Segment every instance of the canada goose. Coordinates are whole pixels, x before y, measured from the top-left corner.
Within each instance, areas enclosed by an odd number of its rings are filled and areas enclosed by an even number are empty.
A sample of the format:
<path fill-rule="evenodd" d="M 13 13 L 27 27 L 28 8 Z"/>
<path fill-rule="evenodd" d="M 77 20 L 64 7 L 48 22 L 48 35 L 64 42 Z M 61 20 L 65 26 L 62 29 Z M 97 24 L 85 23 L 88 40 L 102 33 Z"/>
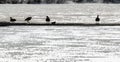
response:
<path fill-rule="evenodd" d="M 46 16 L 46 22 L 50 22 L 50 20 L 49 16 Z"/>
<path fill-rule="evenodd" d="M 98 14 L 95 20 L 97 24 L 98 24 L 100 20 L 99 16 Z"/>
<path fill-rule="evenodd" d="M 17 20 L 11 17 L 10 18 L 10 22 L 15 22 Z"/>
<path fill-rule="evenodd" d="M 26 23 L 31 23 L 29 22 L 32 18 L 33 17 L 28 17 L 24 20 L 28 22 Z"/>
<path fill-rule="evenodd" d="M 57 24 L 56 23 L 55 21 L 50 23 L 53 25 Z"/>

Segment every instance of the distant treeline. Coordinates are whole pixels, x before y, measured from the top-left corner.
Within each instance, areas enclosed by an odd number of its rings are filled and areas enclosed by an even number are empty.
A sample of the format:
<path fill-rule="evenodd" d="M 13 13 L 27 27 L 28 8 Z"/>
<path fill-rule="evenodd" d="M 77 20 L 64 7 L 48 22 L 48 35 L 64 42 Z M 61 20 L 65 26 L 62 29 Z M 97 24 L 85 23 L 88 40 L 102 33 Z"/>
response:
<path fill-rule="evenodd" d="M 40 3 L 51 4 L 53 3 L 58 4 L 63 4 L 69 1 L 76 3 L 120 3 L 120 0 L 0 0 L 0 4 L 42 4 Z"/>

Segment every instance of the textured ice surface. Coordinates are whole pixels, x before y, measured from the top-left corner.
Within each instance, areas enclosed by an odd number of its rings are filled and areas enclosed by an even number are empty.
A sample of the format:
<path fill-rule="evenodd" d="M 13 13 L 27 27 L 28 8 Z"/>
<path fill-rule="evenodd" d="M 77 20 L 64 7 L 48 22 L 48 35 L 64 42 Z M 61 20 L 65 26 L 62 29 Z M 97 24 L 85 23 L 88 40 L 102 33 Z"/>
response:
<path fill-rule="evenodd" d="M 0 27 L 0 62 L 120 62 L 120 26 L 107 26 L 97 27 L 70 26 L 21 26 L 9 26 L 7 27 Z M 79 4 L 71 5 L 53 5 L 55 4 L 49 5 L 21 5 L 17 4 L 19 5 L 0 5 L 0 20 L 3 21 L 9 21 L 9 17 L 11 16 L 17 19 L 18 21 L 16 22 L 23 22 L 24 18 L 28 16 L 33 16 L 33 20 L 31 22 L 35 23 L 38 22 L 44 22 L 45 16 L 48 15 L 52 18 L 53 22 L 55 20 L 58 22 L 73 22 L 90 23 L 94 23 L 94 19 L 98 13 L 99 14 L 100 14 L 102 19 L 101 23 L 119 23 L 120 11 L 120 5 L 110 4 L 83 4 L 77 5 Z"/>
<path fill-rule="evenodd" d="M 71 27 L 60 26 L 62 27 L 56 26 L 31 26 L 33 27 L 29 26 L 11 26 L 9 27 L 1 27 L 0 30 L 0 61 L 3 62 L 29 62 L 27 61 L 36 62 L 102 62 L 119 62 L 120 54 L 120 28 L 119 26 L 109 27 L 110 26 L 102 27 L 81 27 L 75 26 Z"/>

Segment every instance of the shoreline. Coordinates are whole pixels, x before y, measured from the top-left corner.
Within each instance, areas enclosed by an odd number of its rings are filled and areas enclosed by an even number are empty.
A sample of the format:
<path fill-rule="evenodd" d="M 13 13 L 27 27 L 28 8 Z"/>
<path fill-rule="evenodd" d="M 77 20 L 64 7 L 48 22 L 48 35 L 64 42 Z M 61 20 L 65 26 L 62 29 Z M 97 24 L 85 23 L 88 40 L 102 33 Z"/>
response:
<path fill-rule="evenodd" d="M 115 23 L 111 23 L 99 24 L 92 24 L 78 23 L 58 23 L 54 24 L 48 23 L 29 23 L 31 24 L 25 23 L 16 23 L 4 22 L 0 22 L 0 26 L 120 26 L 120 24 Z"/>

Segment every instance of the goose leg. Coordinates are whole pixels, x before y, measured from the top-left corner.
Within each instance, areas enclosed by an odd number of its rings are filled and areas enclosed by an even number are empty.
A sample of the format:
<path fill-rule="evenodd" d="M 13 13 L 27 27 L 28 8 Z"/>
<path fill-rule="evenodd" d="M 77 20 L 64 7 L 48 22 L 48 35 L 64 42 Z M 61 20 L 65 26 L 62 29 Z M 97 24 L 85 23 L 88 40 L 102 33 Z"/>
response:
<path fill-rule="evenodd" d="M 28 21 L 26 22 L 30 24 L 30 22 Z"/>

